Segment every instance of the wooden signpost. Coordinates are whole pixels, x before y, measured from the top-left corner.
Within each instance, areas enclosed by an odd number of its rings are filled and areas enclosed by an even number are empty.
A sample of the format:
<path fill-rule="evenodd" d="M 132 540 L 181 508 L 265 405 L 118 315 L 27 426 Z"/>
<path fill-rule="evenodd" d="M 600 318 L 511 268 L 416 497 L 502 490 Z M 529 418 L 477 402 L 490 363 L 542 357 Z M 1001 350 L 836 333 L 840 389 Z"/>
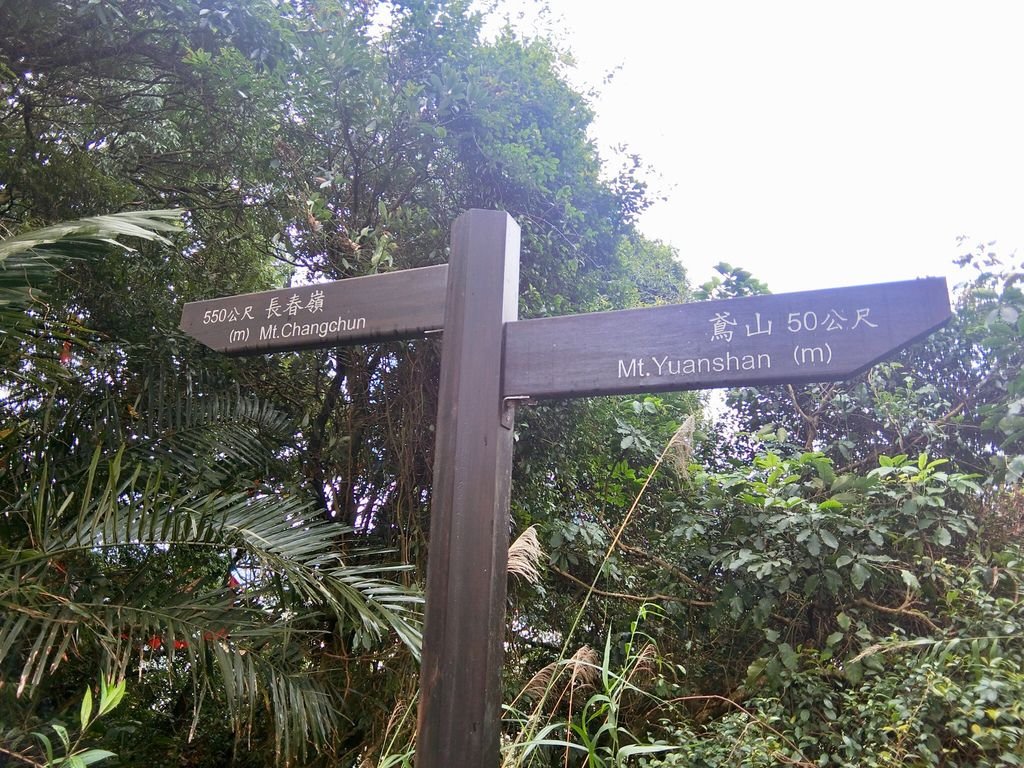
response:
<path fill-rule="evenodd" d="M 519 250 L 519 227 L 505 212 L 470 210 L 453 224 L 450 264 L 188 304 L 183 311 L 182 329 L 213 349 L 234 355 L 409 338 L 444 329 L 439 398 L 416 755 L 416 768 L 492 768 L 499 764 L 501 690 L 514 404 L 532 399 L 835 380 L 851 376 L 943 325 L 951 317 L 945 280 L 941 278 L 551 318 L 517 321 Z"/>

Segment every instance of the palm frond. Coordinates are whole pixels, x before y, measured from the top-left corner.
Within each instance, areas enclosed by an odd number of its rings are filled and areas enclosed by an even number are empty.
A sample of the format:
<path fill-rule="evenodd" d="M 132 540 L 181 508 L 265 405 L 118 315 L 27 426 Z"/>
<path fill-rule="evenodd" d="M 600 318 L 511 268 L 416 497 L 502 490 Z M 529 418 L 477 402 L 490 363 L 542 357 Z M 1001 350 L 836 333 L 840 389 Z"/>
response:
<path fill-rule="evenodd" d="M 0 262 L 9 265 L 11 258 L 38 250 L 46 246 L 58 246 L 47 250 L 48 254 L 74 255 L 76 245 L 102 243 L 124 247 L 118 240 L 125 237 L 171 243 L 162 233 L 171 234 L 181 229 L 181 209 L 161 209 L 157 210 L 123 212 L 86 218 L 69 222 L 65 222 L 30 231 L 0 240 Z"/>
<path fill-rule="evenodd" d="M 159 463 L 178 476 L 189 478 L 194 482 L 201 477 L 207 483 L 219 488 L 232 477 L 243 475 L 258 477 L 267 472 L 268 461 L 274 456 L 272 448 L 296 433 L 297 421 L 265 400 L 238 392 L 191 393 L 171 400 L 154 396 L 153 387 L 147 386 L 147 407 L 139 413 L 143 422 L 131 426 L 135 435 L 129 453 L 135 457 Z"/>
<path fill-rule="evenodd" d="M 166 235 L 180 230 L 181 211 L 176 209 L 125 212 L 86 218 L 33 230 L 0 240 L 0 305 L 25 305 L 34 298 L 34 292 L 54 274 L 61 260 L 82 257 L 96 251 L 97 246 L 115 246 L 127 248 L 119 239 L 128 238 L 170 243 Z"/>
<path fill-rule="evenodd" d="M 321 744 L 336 723 L 323 682 L 308 674 L 308 653 L 325 631 L 322 619 L 330 619 L 358 645 L 371 646 L 392 631 L 415 652 L 419 647 L 419 596 L 386 577 L 401 568 L 348 565 L 341 556 L 343 530 L 303 499 L 281 494 L 203 492 L 179 488 L 145 464 L 126 464 L 124 449 L 105 459 L 98 448 L 86 474 L 67 494 L 58 498 L 49 468 L 41 468 L 37 484 L 18 507 L 7 512 L 25 521 L 30 531 L 26 546 L 0 550 L 0 666 L 18 682 L 18 694 L 39 684 L 69 658 L 97 651 L 106 670 L 123 674 L 134 665 L 141 672 L 173 669 L 175 655 L 184 654 L 196 681 L 205 679 L 203 672 L 215 672 L 230 714 L 240 729 L 262 703 L 269 700 L 279 750 L 286 755 L 308 743 Z M 184 574 L 165 573 L 153 564 L 177 550 L 218 552 L 242 579 L 237 588 L 188 583 Z M 112 576 L 120 573 L 119 588 L 102 590 L 83 575 L 97 566 Z"/>

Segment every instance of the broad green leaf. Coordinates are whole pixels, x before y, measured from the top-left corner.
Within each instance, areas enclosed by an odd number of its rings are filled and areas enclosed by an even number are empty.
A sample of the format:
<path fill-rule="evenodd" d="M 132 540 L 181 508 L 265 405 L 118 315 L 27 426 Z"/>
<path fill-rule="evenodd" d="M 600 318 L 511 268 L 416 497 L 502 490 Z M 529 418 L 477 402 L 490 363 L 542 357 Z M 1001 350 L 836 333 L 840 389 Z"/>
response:
<path fill-rule="evenodd" d="M 863 588 L 870 575 L 869 571 L 864 565 L 859 562 L 854 562 L 851 572 L 851 580 L 855 588 L 859 590 Z"/>
<path fill-rule="evenodd" d="M 818 536 L 813 533 L 811 533 L 808 537 L 806 544 L 808 553 L 813 557 L 818 557 L 820 554 L 820 541 Z"/>
<path fill-rule="evenodd" d="M 827 529 L 824 528 L 817 531 L 822 541 L 833 550 L 837 550 L 839 546 L 839 541 L 833 533 Z"/>
<path fill-rule="evenodd" d="M 77 757 L 81 760 L 83 764 L 87 766 L 112 757 L 117 757 L 116 753 L 107 750 L 99 749 L 91 749 L 78 753 Z"/>
<path fill-rule="evenodd" d="M 1024 477 L 1024 454 L 1012 456 L 1007 463 L 1007 480 L 1012 483 L 1020 482 Z"/>
<path fill-rule="evenodd" d="M 783 643 L 778 646 L 780 659 L 785 667 L 791 671 L 795 671 L 799 665 L 799 658 L 792 646 L 787 643 Z"/>

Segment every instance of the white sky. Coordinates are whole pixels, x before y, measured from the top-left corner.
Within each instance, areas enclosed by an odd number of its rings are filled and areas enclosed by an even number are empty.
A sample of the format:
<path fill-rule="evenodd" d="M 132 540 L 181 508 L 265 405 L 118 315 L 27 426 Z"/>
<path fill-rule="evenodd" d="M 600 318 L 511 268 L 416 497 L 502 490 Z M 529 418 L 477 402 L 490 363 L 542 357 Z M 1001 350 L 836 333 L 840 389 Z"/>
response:
<path fill-rule="evenodd" d="M 549 0 L 539 16 L 530 0 L 504 0 L 523 33 L 551 35 L 573 51 L 578 64 L 572 79 L 583 89 L 596 88 L 594 137 L 606 158 L 614 158 L 608 148 L 623 143 L 652 168 L 652 193 L 667 196 L 642 217 L 643 233 L 676 246 L 694 284 L 706 281 L 719 260 L 747 268 L 777 293 L 947 274 L 955 282 L 953 258 L 980 241 L 994 240 L 1006 255 L 1024 244 L 1024 3 L 1014 1 L 872 0 L 839 3 L 828 0 L 631 0 Z"/>

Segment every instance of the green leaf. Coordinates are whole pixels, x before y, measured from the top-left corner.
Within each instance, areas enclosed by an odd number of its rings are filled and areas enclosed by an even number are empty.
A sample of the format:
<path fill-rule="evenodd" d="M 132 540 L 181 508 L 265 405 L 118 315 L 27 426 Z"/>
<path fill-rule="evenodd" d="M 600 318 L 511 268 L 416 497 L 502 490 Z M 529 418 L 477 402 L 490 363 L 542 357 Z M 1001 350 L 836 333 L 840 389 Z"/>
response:
<path fill-rule="evenodd" d="M 125 694 L 126 688 L 126 680 L 124 679 L 112 686 L 105 681 L 101 681 L 101 693 L 99 713 L 98 716 L 102 716 L 111 711 L 118 706 Z"/>
<path fill-rule="evenodd" d="M 70 748 L 70 740 L 68 731 L 62 724 L 54 722 L 51 726 L 58 736 L 66 749 Z"/>
<path fill-rule="evenodd" d="M 864 672 L 863 662 L 857 661 L 852 663 L 845 665 L 843 671 L 847 681 L 853 685 L 857 685 L 863 680 Z"/>
<path fill-rule="evenodd" d="M 52 742 L 46 735 L 40 732 L 33 732 L 32 735 L 36 737 L 43 746 L 44 751 L 47 757 L 47 762 L 52 763 L 54 759 Z"/>
<path fill-rule="evenodd" d="M 1016 483 L 1024 478 L 1024 455 L 1015 455 L 1007 462 L 1007 482 Z"/>
<path fill-rule="evenodd" d="M 941 546 L 949 546 L 952 540 L 951 534 L 947 528 L 941 525 L 936 528 L 934 538 L 935 542 Z"/>
<path fill-rule="evenodd" d="M 746 679 L 748 688 L 753 687 L 758 679 L 765 671 L 767 660 L 762 658 L 759 658 L 750 663 L 748 666 Z"/>
<path fill-rule="evenodd" d="M 778 645 L 780 658 L 784 666 L 791 671 L 796 671 L 799 665 L 799 656 L 788 642 Z"/>
<path fill-rule="evenodd" d="M 83 732 L 88 727 L 93 707 L 93 701 L 91 688 L 87 686 L 81 703 L 80 712 L 80 728 Z"/>
<path fill-rule="evenodd" d="M 904 583 L 910 588 L 916 590 L 920 590 L 920 583 L 914 574 L 904 568 L 901 572 L 901 577 Z"/>
<path fill-rule="evenodd" d="M 76 756 L 81 760 L 83 764 L 87 766 L 112 757 L 116 757 L 116 753 L 101 749 L 91 749 L 77 754 Z"/>
<path fill-rule="evenodd" d="M 820 554 L 820 538 L 812 533 L 808 538 L 806 546 L 808 552 L 811 556 L 817 558 Z"/>
<path fill-rule="evenodd" d="M 168 245 L 170 241 L 160 233 L 172 233 L 180 230 L 181 209 L 128 212 L 99 216 L 58 224 L 0 240 L 0 263 L 31 252 L 41 252 L 42 247 L 51 246 L 47 254 L 60 253 L 58 246 L 64 243 L 73 244 L 82 240 L 92 240 L 112 245 L 121 245 L 117 239 L 124 237 L 158 241 Z"/>
<path fill-rule="evenodd" d="M 834 534 L 827 529 L 820 529 L 818 533 L 822 541 L 833 550 L 837 550 L 839 546 L 838 540 Z"/>
<path fill-rule="evenodd" d="M 851 580 L 856 589 L 862 589 L 870 576 L 869 570 L 860 562 L 855 562 L 851 570 Z"/>

